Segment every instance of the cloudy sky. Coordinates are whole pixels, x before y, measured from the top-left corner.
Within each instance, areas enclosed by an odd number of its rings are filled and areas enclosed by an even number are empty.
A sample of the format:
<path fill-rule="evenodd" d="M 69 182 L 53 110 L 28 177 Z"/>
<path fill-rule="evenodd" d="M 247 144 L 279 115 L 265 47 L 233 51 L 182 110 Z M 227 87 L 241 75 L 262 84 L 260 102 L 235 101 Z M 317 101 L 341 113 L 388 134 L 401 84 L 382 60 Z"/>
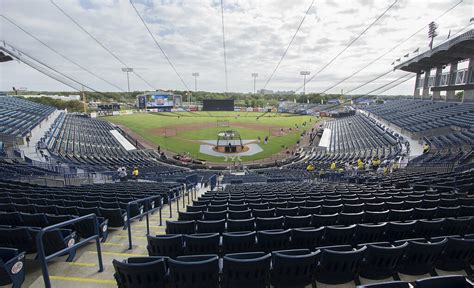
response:
<path fill-rule="evenodd" d="M 56 54 L 0 16 L 0 39 L 57 70 L 96 90 L 111 91 L 127 90 L 126 75 L 121 70 L 122 65 L 64 15 L 48 0 L 0 0 L 0 13 L 56 50 L 97 75 L 92 75 Z M 132 0 L 157 40 L 189 88 L 194 89 L 193 72 L 199 72 L 198 90 L 225 91 L 220 0 Z M 262 88 L 282 55 L 312 0 L 224 0 L 224 8 L 228 79 L 228 91 L 249 92 L 253 90 L 252 72 L 258 73 L 257 90 Z M 279 68 L 266 88 L 274 90 L 300 90 L 303 81 L 300 70 L 308 70 L 313 75 L 318 71 L 392 4 L 395 0 L 316 0 Z M 398 0 L 396 4 L 370 29 L 332 63 L 307 84 L 306 90 L 312 92 L 323 91 L 381 55 L 435 19 L 439 24 L 439 35 L 434 44 L 444 41 L 451 29 L 451 36 L 468 25 L 474 13 L 474 0 L 465 0 L 444 16 L 438 17 L 461 0 Z M 172 69 L 150 36 L 128 0 L 53 0 L 64 10 L 155 89 L 187 89 Z M 10 90 L 12 86 L 25 87 L 29 90 L 72 90 L 66 86 L 17 61 L 0 64 L 0 90 Z M 428 48 L 427 28 L 422 31 L 352 78 L 333 88 L 329 92 L 347 91 L 391 69 L 394 60 L 420 47 L 420 53 Z M 403 75 L 402 71 L 396 71 L 352 93 L 366 93 Z M 414 80 L 411 80 L 383 94 L 412 94 Z M 134 74 L 130 74 L 131 90 L 151 90 L 150 86 Z"/>

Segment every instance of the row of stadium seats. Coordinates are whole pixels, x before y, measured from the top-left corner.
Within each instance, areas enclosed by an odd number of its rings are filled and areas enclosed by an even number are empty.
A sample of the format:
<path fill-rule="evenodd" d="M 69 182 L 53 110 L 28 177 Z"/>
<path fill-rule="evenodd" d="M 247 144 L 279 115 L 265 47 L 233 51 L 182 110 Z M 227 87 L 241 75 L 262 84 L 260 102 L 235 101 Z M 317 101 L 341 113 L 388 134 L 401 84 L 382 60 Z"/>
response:
<path fill-rule="evenodd" d="M 465 128 L 469 128 L 473 126 L 474 120 L 474 105 L 467 103 L 462 104 L 451 102 L 437 102 L 417 100 L 398 100 L 394 101 L 387 101 L 385 104 L 369 106 L 365 110 L 378 116 L 391 123 L 411 132 L 421 132 L 427 130 L 451 126 L 455 126 Z"/>
<path fill-rule="evenodd" d="M 25 100 L 16 97 L 0 96 L 0 133 L 5 135 L 23 137 L 27 135 L 31 130 L 45 119 L 56 110 L 55 108 Z"/>
<path fill-rule="evenodd" d="M 394 213 L 392 218 L 388 218 L 386 214 L 376 213 L 360 213 L 356 215 L 348 214 L 337 214 L 323 215 L 317 214 L 302 216 L 286 216 L 262 218 L 228 219 L 206 220 L 168 221 L 166 230 L 168 234 L 220 233 L 226 232 L 255 231 L 259 231 L 277 229 L 307 228 L 319 228 L 325 226 L 332 226 L 337 225 L 346 226 L 346 232 L 352 235 L 354 231 L 350 231 L 351 225 L 362 224 L 373 224 L 387 223 L 392 223 L 387 227 L 395 227 L 394 230 L 402 230 L 408 233 L 415 230 L 419 225 L 423 231 L 430 227 L 433 229 L 441 229 L 445 231 L 456 230 L 458 235 L 463 233 L 459 228 L 468 230 L 472 225 L 474 229 L 472 214 L 472 206 L 469 215 L 458 218 L 441 218 L 438 216 L 443 216 L 450 217 L 445 215 L 427 215 L 430 217 L 426 217 L 412 218 L 406 217 L 406 215 Z M 379 231 L 384 229 L 382 227 L 378 227 Z M 438 219 L 449 219 L 444 221 Z"/>
<path fill-rule="evenodd" d="M 212 254 L 179 256 L 175 258 L 164 257 L 163 255 L 128 259 L 123 262 L 114 260 L 116 283 L 121 287 L 128 287 L 138 278 L 142 280 L 145 287 L 165 287 L 168 283 L 176 287 L 264 287 L 270 283 L 275 287 L 303 287 L 309 285 L 317 286 L 315 281 L 328 284 L 342 284 L 354 281 L 360 285 L 360 277 L 377 280 L 393 277 L 399 279 L 398 273 L 411 275 L 436 274 L 435 269 L 459 270 L 468 268 L 473 259 L 474 241 L 470 238 L 440 237 L 429 242 L 421 240 L 403 240 L 395 243 L 363 244 L 354 249 L 350 246 L 319 247 L 315 250 L 303 249 L 245 252 L 226 254 L 220 259 L 218 255 Z M 419 280 L 420 286 L 433 288 L 437 286 L 422 285 L 427 280 Z M 468 283 L 463 279 L 452 280 L 451 285 L 461 282 Z M 470 286 L 450 286 L 441 287 L 465 288 Z"/>
<path fill-rule="evenodd" d="M 162 165 L 156 160 L 160 158 L 160 155 L 153 151 L 149 152 L 144 150 L 133 150 L 129 151 L 125 150 L 119 142 L 111 133 L 111 130 L 121 131 L 108 122 L 99 119 L 95 119 L 77 115 L 63 113 L 55 122 L 47 134 L 49 136 L 44 140 L 49 150 L 53 155 L 57 156 L 67 163 L 74 163 L 87 166 L 104 167 L 112 169 L 122 166 L 153 167 L 156 172 L 163 173 L 169 173 L 183 170 L 178 168 L 167 165 Z"/>
<path fill-rule="evenodd" d="M 326 122 L 325 124 L 325 128 L 331 129 L 331 139 L 328 152 L 332 154 L 340 154 L 374 150 L 378 152 L 377 156 L 380 158 L 394 156 L 396 155 L 382 155 L 381 151 L 386 149 L 395 148 L 398 143 L 396 138 L 392 135 L 384 130 L 379 126 L 370 118 L 364 115 L 360 114 L 354 116 L 346 117 Z"/>

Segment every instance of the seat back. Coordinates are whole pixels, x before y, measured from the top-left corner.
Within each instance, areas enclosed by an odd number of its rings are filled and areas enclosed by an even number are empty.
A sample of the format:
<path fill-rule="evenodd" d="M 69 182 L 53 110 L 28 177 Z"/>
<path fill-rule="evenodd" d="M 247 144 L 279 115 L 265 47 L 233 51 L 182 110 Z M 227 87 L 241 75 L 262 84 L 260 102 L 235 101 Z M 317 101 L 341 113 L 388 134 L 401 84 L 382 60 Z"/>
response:
<path fill-rule="evenodd" d="M 202 221 L 198 220 L 196 223 L 197 229 L 197 233 L 221 233 L 225 232 L 226 226 L 226 221 L 227 220 L 224 219 L 220 220 L 214 220 Z"/>
<path fill-rule="evenodd" d="M 474 239 L 468 239 L 448 238 L 446 245 L 437 262 L 436 267 L 443 270 L 450 271 L 456 271 L 463 270 L 469 267 L 470 262 L 474 257 Z"/>
<path fill-rule="evenodd" d="M 223 250 L 224 254 L 246 251 L 254 251 L 256 244 L 256 232 L 255 231 L 251 232 L 243 232 L 227 233 L 223 233 Z"/>
<path fill-rule="evenodd" d="M 183 247 L 183 236 L 179 234 L 180 235 L 164 235 L 154 236 L 148 235 L 147 238 L 148 243 L 147 248 L 149 256 L 161 256 L 176 257 L 184 254 Z"/>
<path fill-rule="evenodd" d="M 248 218 L 250 219 L 245 219 L 233 220 L 231 219 L 227 220 L 227 231 L 230 232 L 250 231 L 254 231 L 255 229 L 255 222 L 254 218 Z"/>
<path fill-rule="evenodd" d="M 219 252 L 220 235 L 217 233 L 211 233 L 207 234 L 184 235 L 185 251 L 185 255 L 213 254 L 218 254 Z"/>
<path fill-rule="evenodd" d="M 384 232 L 386 228 L 387 223 L 383 223 L 381 224 L 360 224 L 356 225 L 356 227 L 353 240 L 353 244 L 360 244 L 376 242 L 381 241 L 383 238 Z"/>
<path fill-rule="evenodd" d="M 123 262 L 114 259 L 113 264 L 115 271 L 114 276 L 117 282 L 118 287 L 125 288 L 159 287 L 165 287 L 166 283 L 166 270 L 165 259 L 161 257 L 141 257 L 136 259 L 130 258 Z"/>
<path fill-rule="evenodd" d="M 271 255 L 260 252 L 252 252 L 248 253 L 227 254 L 223 258 L 222 278 L 221 285 L 222 288 L 258 287 L 266 287 L 270 268 Z"/>
<path fill-rule="evenodd" d="M 357 279 L 358 275 L 359 267 L 365 253 L 366 247 L 352 251 L 335 251 L 327 249 L 322 249 L 320 259 L 319 269 L 316 270 L 316 279 L 320 282 L 328 284 L 343 284 Z"/>
<path fill-rule="evenodd" d="M 399 272 L 410 275 L 420 275 L 430 273 L 433 271 L 436 262 L 440 254 L 444 248 L 448 240 L 444 240 L 439 242 L 433 243 L 426 243 L 414 241 L 409 241 L 404 256 L 400 260 L 400 265 Z"/>
<path fill-rule="evenodd" d="M 441 276 L 428 278 L 424 279 L 420 279 L 415 281 L 415 287 L 418 288 L 447 288 L 445 287 L 454 288 L 471 288 L 474 286 L 468 282 L 464 276 L 458 275 L 452 276 Z"/>
<path fill-rule="evenodd" d="M 23 252 L 20 253 L 17 249 L 11 248 L 0 248 L 0 286 L 5 286 L 13 283 L 13 287 L 20 287 L 24 281 L 25 277 L 25 271 L 24 267 L 25 261 L 25 253 Z"/>
<path fill-rule="evenodd" d="M 344 245 L 351 244 L 355 230 L 356 226 L 354 225 L 350 225 L 352 226 L 346 226 L 342 227 L 338 226 L 327 226 L 325 230 L 324 239 L 324 244 L 327 245 Z"/>
<path fill-rule="evenodd" d="M 391 247 L 372 245 L 367 245 L 367 248 L 364 261 L 361 266 L 360 275 L 365 278 L 372 279 L 383 279 L 391 277 L 396 273 L 398 266 L 399 260 L 403 255 L 408 244 L 409 243 L 405 243 L 399 246 Z"/>
<path fill-rule="evenodd" d="M 288 249 L 290 244 L 291 230 L 275 230 L 273 231 L 257 231 L 257 243 L 260 250 L 268 253 L 272 251 Z"/>
<path fill-rule="evenodd" d="M 195 234 L 196 229 L 195 228 L 195 221 L 166 221 L 166 234 Z"/>
<path fill-rule="evenodd" d="M 292 229 L 291 239 L 291 243 L 293 248 L 300 248 L 313 249 L 317 247 L 321 246 L 323 237 L 325 230 L 324 232 L 325 227 L 318 228 L 298 228 Z"/>
<path fill-rule="evenodd" d="M 282 216 L 278 216 L 280 217 L 264 218 L 256 218 L 256 229 L 259 230 L 263 230 L 282 229 L 283 227 L 284 221 L 284 217 Z"/>
<path fill-rule="evenodd" d="M 196 258 L 183 257 L 177 260 L 171 259 L 168 260 L 169 268 L 169 276 L 172 287 L 193 288 L 219 288 L 219 258 L 216 256 L 210 256 L 202 257 L 194 257 Z"/>
<path fill-rule="evenodd" d="M 320 252 L 311 252 L 305 249 L 298 249 L 300 250 L 278 251 L 272 253 L 272 262 L 271 283 L 276 287 L 302 287 L 313 284 L 314 278 L 314 274 L 318 261 L 318 255 Z"/>

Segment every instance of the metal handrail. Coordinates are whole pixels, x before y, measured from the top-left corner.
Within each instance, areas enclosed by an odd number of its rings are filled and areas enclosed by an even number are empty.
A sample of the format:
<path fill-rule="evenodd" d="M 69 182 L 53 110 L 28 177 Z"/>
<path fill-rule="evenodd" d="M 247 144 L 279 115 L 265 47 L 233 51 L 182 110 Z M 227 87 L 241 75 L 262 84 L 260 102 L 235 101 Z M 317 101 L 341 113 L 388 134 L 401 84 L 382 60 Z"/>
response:
<path fill-rule="evenodd" d="M 99 272 L 103 272 L 104 270 L 102 259 L 102 254 L 100 244 L 99 226 L 98 222 L 97 215 L 93 214 L 90 214 L 76 218 L 60 223 L 46 227 L 40 230 L 36 238 L 36 242 L 38 258 L 41 264 L 42 271 L 44 282 L 46 288 L 50 288 L 51 286 L 47 262 L 55 257 L 60 256 L 72 250 L 85 245 L 92 240 L 96 240 L 96 247 L 98 256 L 99 268 Z M 88 219 L 93 219 L 94 225 L 94 235 L 93 235 L 78 242 L 61 250 L 47 256 L 45 254 L 43 241 L 43 237 L 46 232 L 73 224 Z"/>
<path fill-rule="evenodd" d="M 129 249 L 132 249 L 132 241 L 131 224 L 131 220 L 144 217 L 145 215 L 146 221 L 146 235 L 149 235 L 149 214 L 155 212 L 153 211 L 159 210 L 160 220 L 160 225 L 162 225 L 162 214 L 163 198 L 160 194 L 155 196 L 152 196 L 128 202 L 126 208 L 126 217 L 127 215 L 126 224 L 128 232 Z M 139 214 L 132 217 L 130 210 L 132 205 L 137 205 L 142 203 L 144 204 L 143 209 Z M 156 204 L 156 200 L 159 200 L 160 202 L 158 206 Z"/>

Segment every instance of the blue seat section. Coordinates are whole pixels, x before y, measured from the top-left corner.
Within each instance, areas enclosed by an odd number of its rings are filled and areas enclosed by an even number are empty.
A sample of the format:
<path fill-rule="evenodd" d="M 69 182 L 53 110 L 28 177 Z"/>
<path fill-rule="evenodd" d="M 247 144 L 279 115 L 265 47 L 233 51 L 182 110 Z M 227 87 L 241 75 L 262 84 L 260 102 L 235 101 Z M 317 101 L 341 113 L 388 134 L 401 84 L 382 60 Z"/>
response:
<path fill-rule="evenodd" d="M 17 137 L 25 137 L 32 129 L 38 125 L 52 113 L 57 109 L 53 107 L 37 103 L 16 97 L 4 96 L 0 96 L 0 134 Z"/>

